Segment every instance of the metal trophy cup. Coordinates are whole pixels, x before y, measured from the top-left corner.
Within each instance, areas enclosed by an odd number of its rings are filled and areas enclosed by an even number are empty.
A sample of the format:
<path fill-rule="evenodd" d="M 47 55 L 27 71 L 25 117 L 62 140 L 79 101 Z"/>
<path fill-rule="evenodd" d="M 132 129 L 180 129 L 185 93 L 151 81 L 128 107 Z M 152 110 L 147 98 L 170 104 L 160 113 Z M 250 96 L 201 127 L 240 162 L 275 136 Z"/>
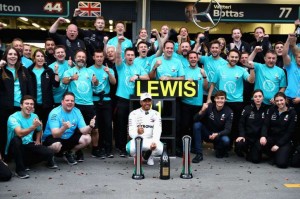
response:
<path fill-rule="evenodd" d="M 195 4 L 193 6 L 192 17 L 192 21 L 193 21 L 195 25 L 204 30 L 209 30 L 217 26 L 220 21 L 222 17 L 222 7 L 217 0 L 210 0 L 208 5 L 207 7 L 206 3 L 202 3 L 201 0 L 197 0 Z M 203 22 L 208 22 L 209 24 L 208 26 L 204 27 Z"/>
<path fill-rule="evenodd" d="M 191 170 L 190 157 L 191 141 L 191 137 L 187 135 L 186 135 L 182 137 L 183 145 L 183 164 L 182 171 L 180 177 L 184 179 L 189 179 L 193 178 L 193 176 Z"/>
<path fill-rule="evenodd" d="M 142 146 L 143 138 L 139 136 L 135 138 L 135 144 L 136 154 L 134 158 L 134 164 L 135 166 L 134 171 L 132 177 L 132 179 L 140 180 L 145 178 L 143 173 L 142 162 Z"/>

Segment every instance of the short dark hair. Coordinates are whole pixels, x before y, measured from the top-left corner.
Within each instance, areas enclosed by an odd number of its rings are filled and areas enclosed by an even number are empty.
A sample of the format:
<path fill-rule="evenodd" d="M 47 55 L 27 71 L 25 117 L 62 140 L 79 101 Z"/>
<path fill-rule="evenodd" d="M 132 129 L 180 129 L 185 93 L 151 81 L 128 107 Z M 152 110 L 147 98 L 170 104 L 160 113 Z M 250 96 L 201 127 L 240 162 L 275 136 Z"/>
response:
<path fill-rule="evenodd" d="M 140 44 L 144 44 L 148 46 L 146 42 L 144 41 L 140 41 L 139 43 L 138 41 L 137 48 L 138 49 Z"/>
<path fill-rule="evenodd" d="M 213 44 L 218 44 L 220 47 L 220 42 L 216 39 L 214 40 L 212 40 L 209 45 L 210 48 Z"/>
<path fill-rule="evenodd" d="M 190 54 L 196 54 L 198 57 L 199 54 L 195 51 L 191 51 L 193 50 L 189 51 L 187 54 L 187 56 L 188 58 Z"/>
<path fill-rule="evenodd" d="M 30 99 L 34 101 L 35 104 L 35 98 L 33 96 L 29 95 L 25 95 L 21 98 L 20 103 L 20 104 L 24 104 L 23 103 L 25 100 L 29 100 Z"/>
<path fill-rule="evenodd" d="M 130 47 L 128 47 L 127 49 L 126 47 L 124 54 L 128 53 L 126 52 L 129 51 L 133 51 L 134 53 L 134 48 Z"/>
<path fill-rule="evenodd" d="M 103 53 L 104 54 L 103 50 L 101 49 L 95 49 L 94 54 L 95 56 L 95 53 Z"/>
<path fill-rule="evenodd" d="M 281 92 L 277 92 L 274 96 L 274 101 L 276 97 L 283 97 L 287 102 L 287 95 L 286 97 L 285 93 Z"/>
<path fill-rule="evenodd" d="M 252 96 L 254 96 L 254 94 L 259 92 L 262 93 L 263 97 L 264 95 L 264 94 L 262 90 L 260 89 L 256 89 L 252 92 Z"/>
<path fill-rule="evenodd" d="M 218 90 L 215 94 L 215 98 L 221 96 L 225 96 L 223 97 L 227 98 L 227 96 L 226 92 L 222 90 Z"/>
<path fill-rule="evenodd" d="M 175 44 L 172 40 L 168 40 L 164 42 L 166 43 L 163 44 L 163 48 L 165 48 L 166 44 L 169 43 L 173 44 L 174 47 L 175 45 Z"/>
<path fill-rule="evenodd" d="M 240 51 L 239 51 L 236 49 L 231 49 L 227 54 L 228 57 L 230 53 L 233 52 L 237 53 L 239 57 L 240 60 L 241 55 Z"/>
<path fill-rule="evenodd" d="M 56 45 L 54 49 L 54 53 L 57 49 L 61 48 L 65 50 L 66 52 L 66 47 L 63 45 Z"/>
<path fill-rule="evenodd" d="M 67 95 L 70 95 L 74 97 L 75 100 L 75 96 L 73 92 L 65 92 L 62 97 L 62 100 L 64 100 Z"/>

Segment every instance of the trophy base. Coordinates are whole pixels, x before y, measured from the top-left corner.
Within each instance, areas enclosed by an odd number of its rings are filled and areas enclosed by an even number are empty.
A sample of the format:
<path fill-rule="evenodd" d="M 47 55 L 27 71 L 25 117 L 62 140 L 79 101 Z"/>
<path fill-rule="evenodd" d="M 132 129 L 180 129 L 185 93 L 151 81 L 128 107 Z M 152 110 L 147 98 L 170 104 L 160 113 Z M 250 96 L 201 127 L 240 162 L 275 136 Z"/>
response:
<path fill-rule="evenodd" d="M 132 177 L 132 179 L 139 180 L 141 180 L 145 178 L 144 174 L 139 175 L 133 174 Z"/>
<path fill-rule="evenodd" d="M 193 175 L 191 174 L 182 174 L 181 173 L 180 178 L 185 179 L 192 179 L 193 177 Z"/>

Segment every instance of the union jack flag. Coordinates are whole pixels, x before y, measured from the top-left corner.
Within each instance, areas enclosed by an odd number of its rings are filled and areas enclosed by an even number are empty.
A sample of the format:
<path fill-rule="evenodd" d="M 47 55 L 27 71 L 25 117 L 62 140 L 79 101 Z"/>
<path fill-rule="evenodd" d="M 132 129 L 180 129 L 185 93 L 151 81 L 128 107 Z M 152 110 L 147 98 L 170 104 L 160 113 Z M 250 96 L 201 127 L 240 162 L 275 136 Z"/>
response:
<path fill-rule="evenodd" d="M 87 2 L 81 1 L 79 2 L 78 3 L 78 7 L 81 11 L 80 16 L 85 17 L 96 17 L 101 16 L 101 3 L 99 2 Z"/>

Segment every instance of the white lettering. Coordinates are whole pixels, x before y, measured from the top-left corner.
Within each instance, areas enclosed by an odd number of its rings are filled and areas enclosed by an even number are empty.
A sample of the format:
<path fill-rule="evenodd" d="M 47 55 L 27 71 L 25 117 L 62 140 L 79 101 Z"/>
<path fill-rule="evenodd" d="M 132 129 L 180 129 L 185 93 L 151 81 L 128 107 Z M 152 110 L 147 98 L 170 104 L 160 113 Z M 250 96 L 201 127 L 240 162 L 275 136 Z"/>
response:
<path fill-rule="evenodd" d="M 21 10 L 20 6 L 12 5 L 0 4 L 0 11 L 4 11 L 15 12 L 21 12 Z"/>
<path fill-rule="evenodd" d="M 236 18 L 240 18 L 244 17 L 244 12 L 240 12 L 229 10 L 223 11 L 222 10 L 220 14 L 220 11 L 218 10 L 214 10 L 213 12 L 213 16 L 215 17 L 219 17 L 221 15 L 221 17 L 229 17 Z"/>

